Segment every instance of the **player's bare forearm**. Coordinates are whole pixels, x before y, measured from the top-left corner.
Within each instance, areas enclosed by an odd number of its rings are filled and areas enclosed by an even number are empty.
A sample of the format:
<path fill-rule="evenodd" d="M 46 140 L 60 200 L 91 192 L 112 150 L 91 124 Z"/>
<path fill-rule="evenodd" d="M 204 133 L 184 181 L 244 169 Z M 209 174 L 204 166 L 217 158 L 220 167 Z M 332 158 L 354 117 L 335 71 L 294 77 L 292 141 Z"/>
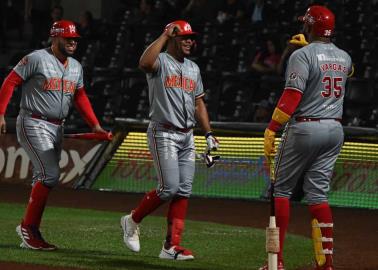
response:
<path fill-rule="evenodd" d="M 164 32 L 162 35 L 146 48 L 146 49 L 143 53 L 139 61 L 139 68 L 145 72 L 151 72 L 155 70 L 156 70 L 156 65 L 155 63 L 161 51 L 169 38 Z"/>
<path fill-rule="evenodd" d="M 211 131 L 209 119 L 207 109 L 205 104 L 203 100 L 203 98 L 197 98 L 196 100 L 195 115 L 196 119 L 199 123 L 202 129 L 205 133 L 205 134 Z"/>
<path fill-rule="evenodd" d="M 6 133 L 6 124 L 5 120 L 4 115 L 0 115 L 0 136 L 2 133 Z"/>

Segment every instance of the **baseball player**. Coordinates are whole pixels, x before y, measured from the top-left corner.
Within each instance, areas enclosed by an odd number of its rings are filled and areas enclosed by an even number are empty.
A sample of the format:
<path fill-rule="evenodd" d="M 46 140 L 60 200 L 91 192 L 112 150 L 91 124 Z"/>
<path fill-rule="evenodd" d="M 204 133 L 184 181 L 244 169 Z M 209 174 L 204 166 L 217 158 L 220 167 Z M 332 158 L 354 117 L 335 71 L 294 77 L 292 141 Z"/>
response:
<path fill-rule="evenodd" d="M 63 125 L 70 108 L 74 103 L 81 114 L 94 132 L 106 132 L 101 127 L 94 113 L 84 88 L 83 81 L 83 71 L 80 63 L 71 57 L 76 49 L 79 36 L 73 22 L 62 20 L 54 23 L 50 32 L 52 39 L 52 47 L 35 51 L 26 56 L 17 64 L 4 81 L 0 93 L 0 127 L 1 133 L 6 133 L 6 124 L 4 117 L 6 109 L 15 87 L 22 85 L 22 95 L 19 114 L 17 118 L 17 137 L 20 144 L 25 150 L 33 165 L 33 183 L 30 197 L 24 217 L 16 230 L 22 241 L 21 247 L 38 250 L 55 250 L 56 246 L 48 243 L 43 238 L 39 229 L 42 216 L 50 190 L 58 184 L 60 175 L 59 160 L 60 160 L 63 129 Z"/>
<path fill-rule="evenodd" d="M 289 220 L 289 200 L 300 177 L 304 175 L 303 190 L 311 212 L 316 262 L 316 269 L 327 270 L 333 270 L 333 222 L 331 210 L 328 204 L 327 194 L 334 165 L 343 143 L 343 129 L 341 123 L 346 79 L 353 71 L 351 57 L 344 51 L 335 46 L 330 39 L 334 31 L 335 18 L 333 13 L 324 6 L 311 6 L 299 20 L 304 23 L 304 32 L 310 44 L 297 50 L 290 56 L 286 72 L 286 82 L 284 91 L 274 111 L 268 127 L 265 131 L 264 150 L 268 160 L 275 154 L 274 143 L 276 133 L 282 125 L 286 125 L 275 159 L 275 212 L 280 234 L 280 251 L 278 255 L 278 270 L 284 270 L 283 251 L 285 234 Z M 265 265 L 261 270 L 269 269 Z"/>
<path fill-rule="evenodd" d="M 188 200 L 191 194 L 195 167 L 195 149 L 193 133 L 193 128 L 197 120 L 205 133 L 208 150 L 217 150 L 219 145 L 217 140 L 211 132 L 207 110 L 203 99 L 204 93 L 199 67 L 193 62 L 187 58 L 195 47 L 195 33 L 188 22 L 179 20 L 168 24 L 162 34 L 145 50 L 140 59 L 139 66 L 146 74 L 149 88 L 150 114 L 150 123 L 147 131 L 149 148 L 153 158 L 159 182 L 157 188 L 147 193 L 138 206 L 131 213 L 121 218 L 121 224 L 124 234 L 124 241 L 127 247 L 135 252 L 140 252 L 139 233 L 138 224 L 148 215 L 165 202 L 170 201 L 167 217 L 167 236 L 158 258 L 176 260 L 190 260 L 195 258 L 190 250 L 180 246 L 188 204 Z M 165 45 L 167 51 L 161 52 Z"/>

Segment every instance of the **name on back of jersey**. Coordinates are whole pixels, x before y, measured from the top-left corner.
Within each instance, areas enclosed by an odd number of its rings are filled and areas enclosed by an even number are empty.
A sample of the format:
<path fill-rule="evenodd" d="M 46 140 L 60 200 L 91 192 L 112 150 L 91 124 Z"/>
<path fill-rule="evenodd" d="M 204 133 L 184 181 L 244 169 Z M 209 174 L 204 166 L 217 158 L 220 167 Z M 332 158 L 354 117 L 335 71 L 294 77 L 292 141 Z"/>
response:
<path fill-rule="evenodd" d="M 331 71 L 337 71 L 342 72 L 346 74 L 348 74 L 348 68 L 346 66 L 336 63 L 327 63 L 320 65 L 320 68 L 322 72 Z"/>
<path fill-rule="evenodd" d="M 323 64 L 322 65 L 321 63 L 320 68 L 322 72 L 331 71 L 337 71 L 342 72 L 346 74 L 348 74 L 348 68 L 344 65 L 341 63 L 347 63 L 347 61 L 345 58 L 341 57 L 331 57 L 324 54 L 318 54 L 316 55 L 319 62 L 328 62 Z"/>

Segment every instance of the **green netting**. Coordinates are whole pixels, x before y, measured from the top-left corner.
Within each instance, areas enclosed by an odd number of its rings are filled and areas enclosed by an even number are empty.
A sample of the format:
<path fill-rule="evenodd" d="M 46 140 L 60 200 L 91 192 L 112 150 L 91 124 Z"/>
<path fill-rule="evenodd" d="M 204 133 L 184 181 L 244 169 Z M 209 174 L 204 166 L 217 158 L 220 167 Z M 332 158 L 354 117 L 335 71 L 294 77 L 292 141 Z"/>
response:
<path fill-rule="evenodd" d="M 269 170 L 265 163 L 263 155 L 263 138 L 227 137 L 218 137 L 222 143 L 219 153 L 223 159 L 213 168 L 207 169 L 201 160 L 196 160 L 196 172 L 193 187 L 193 194 L 198 196 L 232 198 L 240 198 L 255 199 L 266 198 L 269 185 Z M 332 205 L 354 207 L 358 207 L 378 209 L 378 144 L 346 142 L 337 161 L 331 184 L 331 190 L 329 198 Z M 157 179 L 152 159 L 147 147 L 146 134 L 137 132 L 130 132 L 111 160 L 96 180 L 92 188 L 97 189 L 132 192 L 145 192 L 157 186 Z M 205 148 L 205 141 L 202 136 L 195 136 L 197 153 L 202 153 Z"/>

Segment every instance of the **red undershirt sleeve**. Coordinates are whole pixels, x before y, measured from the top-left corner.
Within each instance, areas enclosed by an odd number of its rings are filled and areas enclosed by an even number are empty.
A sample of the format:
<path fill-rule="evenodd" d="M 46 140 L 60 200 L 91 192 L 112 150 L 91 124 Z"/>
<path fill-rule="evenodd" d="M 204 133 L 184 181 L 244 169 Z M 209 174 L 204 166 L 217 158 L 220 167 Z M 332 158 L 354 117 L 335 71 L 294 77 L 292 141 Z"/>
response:
<path fill-rule="evenodd" d="M 99 124 L 99 122 L 94 112 L 91 104 L 85 91 L 84 87 L 78 89 L 75 95 L 74 100 L 75 106 L 81 115 L 89 126 L 92 127 Z"/>
<path fill-rule="evenodd" d="M 0 94 L 0 115 L 4 115 L 6 111 L 6 109 L 13 94 L 15 87 L 16 87 L 22 84 L 23 80 L 16 72 L 12 70 L 8 76 L 5 79 L 1 87 Z"/>
<path fill-rule="evenodd" d="M 285 88 L 285 89 L 279 100 L 274 113 L 281 111 L 282 114 L 282 112 L 288 116 L 291 117 L 298 105 L 301 100 L 303 93 L 295 89 L 287 88 Z M 283 124 L 279 122 L 272 119 L 269 124 L 268 129 L 272 130 L 273 131 L 278 131 Z"/>

